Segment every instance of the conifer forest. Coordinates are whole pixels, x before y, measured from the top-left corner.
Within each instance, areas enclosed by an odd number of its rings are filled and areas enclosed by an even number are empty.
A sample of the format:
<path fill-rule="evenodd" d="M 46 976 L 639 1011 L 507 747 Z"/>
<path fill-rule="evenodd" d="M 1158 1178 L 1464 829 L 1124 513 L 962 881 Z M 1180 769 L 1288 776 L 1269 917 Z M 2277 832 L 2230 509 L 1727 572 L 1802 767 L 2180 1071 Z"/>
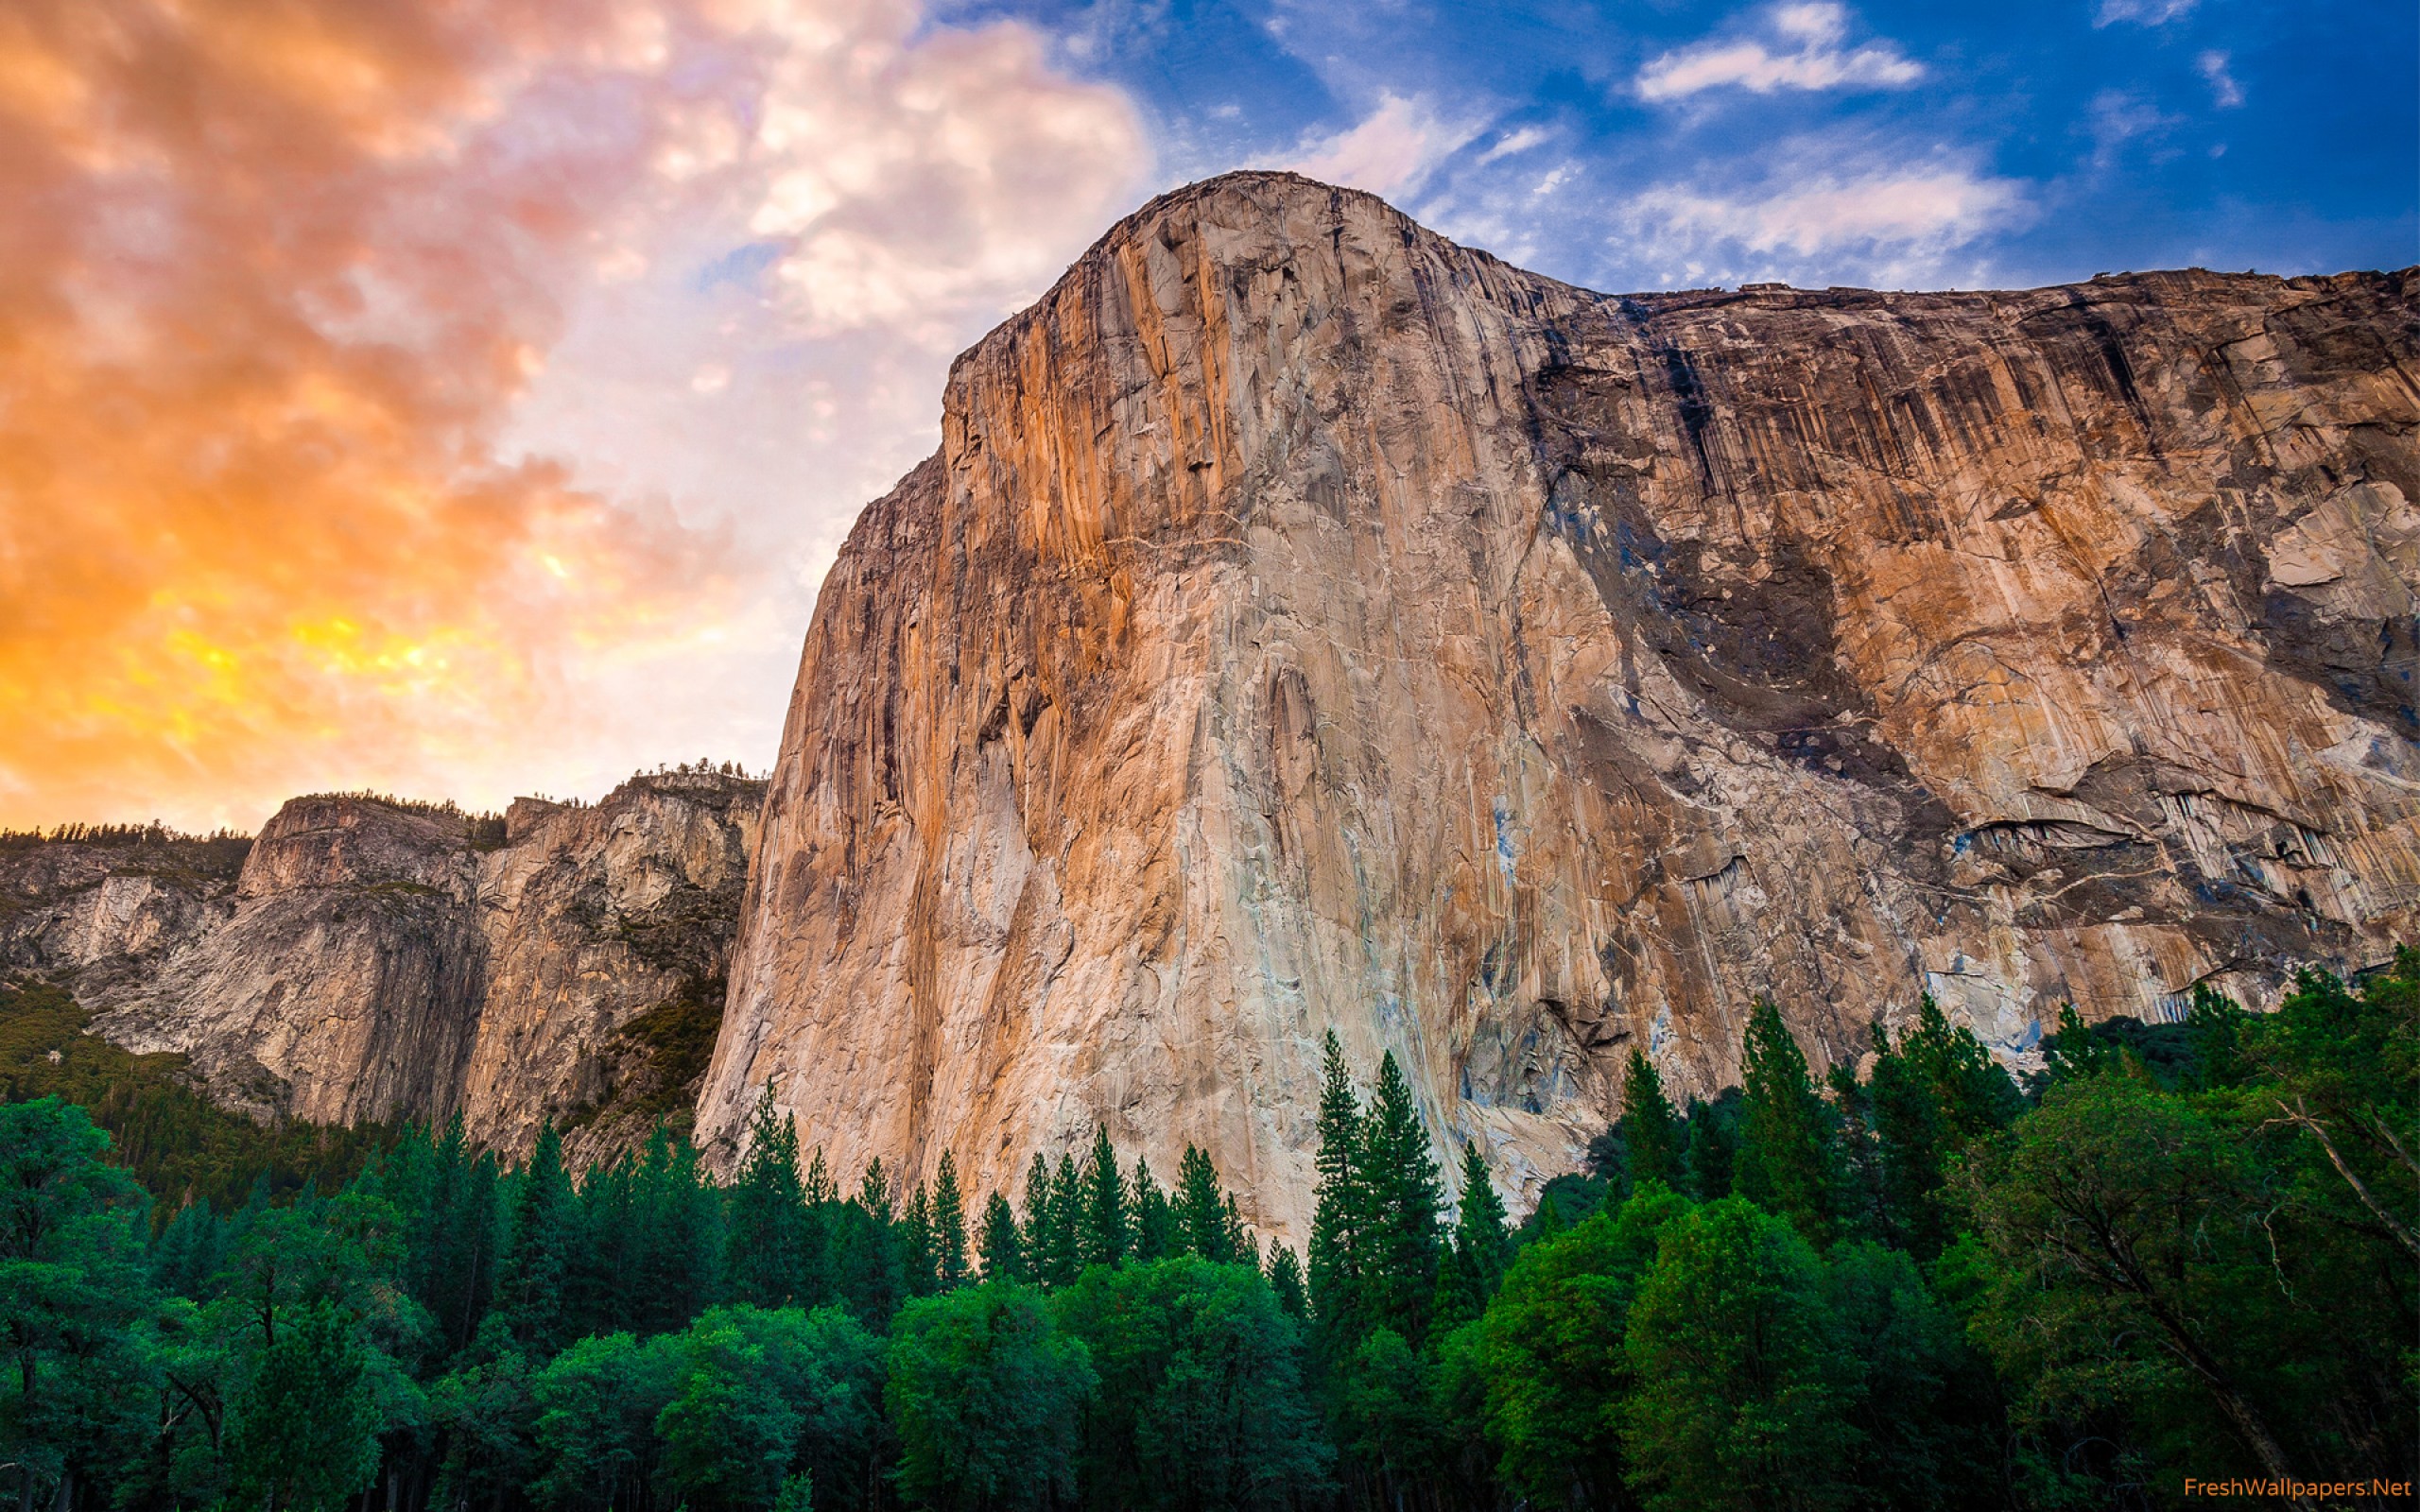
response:
<path fill-rule="evenodd" d="M 1206 1155 L 1154 1173 L 1108 1140 L 1033 1163 L 1019 1191 L 967 1191 L 946 1156 L 931 1184 L 908 1187 L 883 1167 L 838 1172 L 765 1099 L 727 1180 L 669 1127 L 615 1163 L 570 1171 L 551 1128 L 517 1166 L 468 1145 L 459 1127 L 268 1134 L 114 1069 L 12 1048 L 0 1141 L 0 1485 L 22 1512 L 241 1507 L 279 1512 L 802 1512 L 809 1508 L 1753 1509 L 2128 1508 L 2195 1504 L 2187 1478 L 2408 1483 L 2420 1475 L 2419 953 L 2355 983 L 2307 973 L 2274 1013 L 2250 1013 L 2204 989 L 2176 1023 L 2063 1020 L 2038 1074 L 2018 1081 L 1931 1005 L 1858 1063 L 1819 1079 L 1770 1002 L 1746 1027 L 1742 1086 L 1676 1104 L 1635 1051 L 1617 1121 L 1515 1227 L 1480 1149 L 1460 1148 L 1445 1172 L 1395 1062 L 1356 1067 L 1328 1039 L 1314 1226 L 1303 1253 L 1256 1238 Z M 7 1018 L 57 1010 L 59 995 L 9 988 Z"/>

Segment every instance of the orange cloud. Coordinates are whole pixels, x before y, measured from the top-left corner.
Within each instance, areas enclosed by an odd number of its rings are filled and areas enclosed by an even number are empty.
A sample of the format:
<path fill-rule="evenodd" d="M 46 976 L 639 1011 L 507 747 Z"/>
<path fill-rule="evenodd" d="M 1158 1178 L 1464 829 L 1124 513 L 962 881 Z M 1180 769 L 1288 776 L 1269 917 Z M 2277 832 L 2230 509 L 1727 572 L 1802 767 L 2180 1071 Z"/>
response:
<path fill-rule="evenodd" d="M 946 354 L 1035 291 L 1133 194 L 1148 162 L 1132 107 L 1115 92 L 1061 77 L 1025 27 L 927 26 L 908 0 L 20 0 L 0 10 L 0 826 L 132 818 L 251 825 L 292 792 L 363 785 L 493 804 L 516 790 L 593 787 L 642 763 L 703 753 L 769 759 L 813 579 L 858 504 L 927 448 Z M 700 270 L 754 267 L 759 284 Z"/>
<path fill-rule="evenodd" d="M 547 91 L 567 75 L 610 73 L 630 43 L 610 5 L 445 5 L 277 0 L 20 0 L 0 21 L 0 824 L 108 817 L 253 818 L 285 792 L 354 782 L 441 782 L 447 750 L 558 707 L 551 662 L 566 644 L 631 634 L 686 611 L 731 572 L 718 541 L 572 489 L 558 466 L 499 459 L 493 437 L 561 320 L 551 290 L 656 145 L 644 112 L 595 128 L 544 117 Z"/>

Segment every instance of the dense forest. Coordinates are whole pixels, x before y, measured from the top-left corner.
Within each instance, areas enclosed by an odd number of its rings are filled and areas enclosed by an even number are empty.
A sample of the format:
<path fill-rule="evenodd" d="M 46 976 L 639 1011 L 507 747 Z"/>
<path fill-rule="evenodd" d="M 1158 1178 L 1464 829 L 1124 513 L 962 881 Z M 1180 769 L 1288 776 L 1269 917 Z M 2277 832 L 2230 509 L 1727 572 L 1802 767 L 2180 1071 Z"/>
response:
<path fill-rule="evenodd" d="M 1927 1003 L 1906 1031 L 1819 1080 L 1771 1003 L 1747 1026 L 1741 1087 L 1676 1108 L 1634 1052 L 1618 1121 L 1516 1229 L 1476 1147 L 1447 1182 L 1406 1081 L 1388 1058 L 1365 1089 L 1329 1040 L 1313 1229 L 1305 1253 L 1256 1245 L 1207 1158 L 1192 1150 L 1167 1184 L 1099 1139 L 977 1202 L 944 1158 L 931 1185 L 907 1190 L 882 1168 L 836 1174 L 765 1101 L 727 1182 L 667 1128 L 619 1162 L 574 1174 L 550 1130 L 518 1167 L 467 1146 L 459 1129 L 231 1135 L 199 1102 L 125 1091 L 131 1065 L 25 1056 L 0 1117 L 0 1483 L 23 1512 L 226 1506 L 283 1512 L 732 1512 L 758 1508 L 1720 1508 L 2149 1507 L 2185 1504 L 2189 1478 L 2363 1483 L 2266 1499 L 2389 1505 L 2369 1483 L 2420 1476 L 2419 954 L 2357 984 L 2307 974 L 2276 1013 L 2252 1015 L 2204 990 L 2180 1023 L 2085 1025 L 2070 1009 L 2027 1086 Z M 59 997 L 18 993 L 12 1010 L 63 1012 Z"/>

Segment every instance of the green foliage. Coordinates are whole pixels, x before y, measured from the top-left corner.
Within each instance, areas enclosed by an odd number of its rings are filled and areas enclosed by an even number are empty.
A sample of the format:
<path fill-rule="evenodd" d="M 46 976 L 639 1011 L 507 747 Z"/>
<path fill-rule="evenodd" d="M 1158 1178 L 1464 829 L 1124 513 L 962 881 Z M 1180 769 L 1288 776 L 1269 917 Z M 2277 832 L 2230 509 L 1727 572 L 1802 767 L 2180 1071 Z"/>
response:
<path fill-rule="evenodd" d="M 1681 1184 L 1684 1128 L 1664 1091 L 1659 1073 L 1640 1049 L 1634 1046 L 1628 1058 L 1622 1099 L 1622 1125 L 1631 1179 L 1635 1182 L 1652 1181 L 1673 1190 Z"/>
<path fill-rule="evenodd" d="M 968 1258 L 963 1198 L 959 1189 L 953 1154 L 944 1148 L 940 1160 L 933 1195 L 931 1229 L 937 1285 L 942 1289 L 954 1289 L 972 1280 Z"/>
<path fill-rule="evenodd" d="M 533 1426 L 539 1463 L 545 1467 L 530 1492 L 540 1505 L 562 1512 L 612 1508 L 627 1495 L 644 1505 L 659 1463 L 656 1420 L 674 1399 L 683 1362 L 675 1341 L 662 1338 L 642 1343 L 625 1332 L 582 1339 L 548 1364 L 532 1383 L 539 1415 Z"/>
<path fill-rule="evenodd" d="M 542 1126 L 532 1156 L 507 1184 L 509 1219 L 495 1292 L 495 1309 L 520 1349 L 534 1359 L 547 1359 L 572 1339 L 576 1319 L 568 1303 L 582 1234 L 575 1188 L 562 1163 L 561 1139 L 550 1124 Z"/>
<path fill-rule="evenodd" d="M 896 1483 L 912 1502 L 950 1511 L 1044 1505 L 1053 1496 L 1073 1493 L 1078 1422 L 1098 1383 L 1084 1344 L 1059 1332 L 1039 1290 L 1009 1283 L 988 1283 L 910 1302 L 895 1318 L 886 1357 L 885 1402 L 902 1449 Z"/>
<path fill-rule="evenodd" d="M 1651 1185 L 1635 1194 L 1616 1213 L 1602 1213 L 1520 1250 L 1478 1329 L 1477 1355 L 1484 1383 L 1484 1423 L 1505 1482 L 1544 1504 L 1559 1504 L 1576 1493 L 1595 1503 L 1610 1498 L 1620 1484 L 1617 1417 L 1630 1382 L 1630 1365 L 1623 1351 L 1624 1330 L 1640 1275 L 1653 1258 L 1659 1230 L 1689 1210 L 1686 1200 Z"/>
<path fill-rule="evenodd" d="M 1182 1250 L 1215 1263 L 1228 1263 L 1238 1258 L 1233 1249 L 1225 1219 L 1226 1198 L 1208 1153 L 1189 1143 L 1182 1159 L 1173 1208 Z"/>
<path fill-rule="evenodd" d="M 1121 1264 L 1132 1244 L 1124 1187 L 1114 1150 L 1104 1126 L 1098 1128 L 1096 1142 L 1086 1172 L 1079 1237 L 1083 1266 Z"/>
<path fill-rule="evenodd" d="M 1022 1234 L 1007 1197 L 995 1191 L 987 1201 L 978 1247 L 982 1281 L 1021 1281 L 1028 1279 Z"/>
<path fill-rule="evenodd" d="M 799 1143 L 793 1121 L 776 1108 L 773 1086 L 769 1080 L 751 1113 L 747 1149 L 726 1199 L 725 1249 L 722 1270 L 728 1296 L 762 1307 L 779 1307 L 802 1297 L 807 1245 L 807 1216 L 799 1162 Z"/>
<path fill-rule="evenodd" d="M 882 1162 L 843 1200 L 819 1151 L 802 1173 L 796 1128 L 763 1098 L 728 1186 L 671 1127 L 574 1178 L 553 1129 L 511 1170 L 450 1128 L 409 1128 L 319 1182 L 285 1156 L 298 1130 L 226 1134 L 263 1160 L 171 1187 L 225 1195 L 152 1207 L 94 1117 L 55 1096 L 0 1108 L 0 1460 L 21 1505 L 148 1508 L 384 1504 L 387 1512 L 798 1512 L 823 1506 L 1344 1507 L 1428 1512 L 1499 1506 L 2066 1507 L 2143 1504 L 2213 1465 L 2340 1478 L 2416 1475 L 2413 1318 L 2420 1317 L 2420 955 L 2353 983 L 2307 974 L 2273 1015 L 2250 1014 L 2202 988 L 2175 1023 L 2066 1020 L 2028 1101 L 1978 1040 L 1925 1001 L 1898 1035 L 1876 1031 L 1869 1075 L 1835 1065 L 1821 1091 L 1772 1005 L 1759 1005 L 1741 1052 L 1748 1083 L 1675 1113 L 1641 1057 L 1588 1171 L 1547 1179 L 1516 1236 L 1477 1146 L 1462 1148 L 1450 1234 L 1424 1120 L 1392 1057 L 1366 1099 L 1328 1041 L 1309 1277 L 1286 1244 L 1259 1248 L 1204 1152 L 1187 1148 L 1170 1193 L 1097 1137 L 1087 1158 L 1034 1159 L 1019 1213 L 995 1193 L 970 1237 L 954 1155 L 898 1209 Z M 127 1064 L 34 988 L 8 988 L 0 1071 L 109 1095 Z M 192 1170 L 164 1150 L 143 1172 Z"/>
<path fill-rule="evenodd" d="M 340 1512 L 347 1501 L 371 1483 L 378 1469 L 382 1420 L 366 1352 L 342 1311 L 324 1302 L 305 1308 L 264 1351 L 236 1406 L 227 1452 L 233 1471 L 232 1501 L 277 1512 Z"/>
<path fill-rule="evenodd" d="M 109 1140 L 77 1107 L 49 1098 L 0 1108 L 0 1338 L 9 1366 L 0 1378 L 0 1451 L 18 1466 L 28 1500 L 38 1480 L 64 1484 L 78 1460 L 95 1456 L 116 1434 L 120 1393 L 143 1388 L 146 1370 L 131 1332 L 152 1304 L 151 1280 L 141 1246 L 142 1196 L 128 1175 L 101 1163 Z"/>
<path fill-rule="evenodd" d="M 768 1507 L 797 1469 L 828 1487 L 846 1486 L 876 1433 L 880 1342 L 840 1309 L 767 1311 L 740 1305 L 709 1310 L 678 1342 L 682 1379 L 657 1420 L 668 1482 L 691 1506 L 713 1509 Z"/>
<path fill-rule="evenodd" d="M 1753 1010 L 1744 1041 L 1741 1136 L 1734 1184 L 1736 1194 L 1789 1220 L 1811 1244 L 1826 1244 L 1838 1230 L 1841 1206 L 1841 1178 L 1827 1109 L 1812 1084 L 1806 1059 L 1771 998 L 1760 998 Z"/>
<path fill-rule="evenodd" d="M 128 1168 L 161 1203 L 163 1219 L 192 1201 L 227 1209 L 240 1204 L 257 1178 L 267 1177 L 272 1195 L 283 1200 L 310 1183 L 329 1191 L 340 1186 L 393 1137 L 388 1126 L 368 1123 L 349 1128 L 276 1120 L 265 1125 L 214 1106 L 184 1083 L 184 1056 L 130 1054 L 86 1031 L 90 1016 L 65 990 L 43 982 L 0 984 L 0 1099 L 19 1103 L 51 1095 L 82 1108 L 112 1139 L 110 1160 Z"/>
<path fill-rule="evenodd" d="M 1441 1264 L 1431 1327 L 1447 1332 L 1478 1317 L 1499 1286 L 1512 1251 L 1504 1210 L 1477 1144 L 1465 1144 L 1461 1176 L 1462 1188 L 1451 1246 Z"/>
<path fill-rule="evenodd" d="M 1098 1383 L 1098 1401 L 1086 1419 L 1082 1461 L 1088 1502 L 1108 1508 L 1212 1509 L 1276 1505 L 1320 1486 L 1329 1458 L 1302 1383 L 1298 1331 L 1254 1268 L 1183 1256 L 1114 1270 L 1096 1268 L 1052 1300 L 1061 1330 L 1084 1344 Z"/>
<path fill-rule="evenodd" d="M 1849 1473 L 1857 1438 L 1839 1381 L 1841 1347 L 1824 1300 L 1818 1259 L 1792 1225 L 1734 1196 L 1678 1216 L 1658 1237 L 1656 1259 L 1638 1284 L 1623 1348 L 1636 1386 L 1618 1411 L 1623 1447 L 1654 1512 L 1845 1507 L 1855 1499 Z"/>

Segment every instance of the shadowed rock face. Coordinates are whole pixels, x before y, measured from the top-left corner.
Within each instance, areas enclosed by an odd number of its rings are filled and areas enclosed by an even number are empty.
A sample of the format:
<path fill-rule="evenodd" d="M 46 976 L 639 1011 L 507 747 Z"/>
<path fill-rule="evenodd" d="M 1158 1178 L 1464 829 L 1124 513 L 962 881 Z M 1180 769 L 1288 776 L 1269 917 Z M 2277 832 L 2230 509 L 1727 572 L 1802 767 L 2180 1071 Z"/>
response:
<path fill-rule="evenodd" d="M 865 511 L 822 591 L 790 707 L 699 1129 L 731 1139 L 766 1081 L 843 1172 L 876 1155 L 927 1176 L 947 1147 L 978 1192 L 1106 1125 L 1165 1176 L 1187 1141 L 1211 1150 L 1258 1226 L 1299 1239 L 1305 1228 L 1321 1036 L 1333 1027 L 1365 1074 L 1392 1049 L 1441 1142 L 1479 1141 L 1501 1182 L 1529 1194 L 1608 1118 L 1633 1044 L 1686 1091 L 1730 1081 L 1749 1005 L 1772 993 L 1818 1061 L 1851 1059 L 1927 989 L 2007 1055 L 2024 1054 L 2060 1004 L 2157 1016 L 2199 980 L 2268 1002 L 2292 963 L 2373 961 L 2411 924 L 2420 883 L 2412 593 L 2420 578 L 2420 335 L 2411 273 L 2291 280 L 2178 272 L 2021 293 L 1720 292 L 1612 299 L 1526 273 L 1433 236 L 1375 199 L 1287 176 L 1236 175 L 1167 196 L 1112 231 L 1043 300 L 959 359 L 947 385 L 942 450 Z"/>
<path fill-rule="evenodd" d="M 475 836 L 462 816 L 346 796 L 293 799 L 263 828 L 232 884 L 158 849 L 41 846 L 0 858 L 0 894 L 12 907 L 0 936 L 9 964 L 66 974 L 100 1034 L 135 1051 L 182 1051 L 214 1097 L 233 1107 L 325 1122 L 462 1116 L 473 1139 L 515 1154 L 527 1148 L 543 1118 L 571 1123 L 574 1156 L 595 1156 L 647 1133 L 624 1102 L 684 1104 L 649 1081 L 661 1072 L 624 1032 L 655 1012 L 718 998 L 763 784 L 746 779 L 685 773 L 636 777 L 595 807 L 517 801 L 503 836 Z"/>

